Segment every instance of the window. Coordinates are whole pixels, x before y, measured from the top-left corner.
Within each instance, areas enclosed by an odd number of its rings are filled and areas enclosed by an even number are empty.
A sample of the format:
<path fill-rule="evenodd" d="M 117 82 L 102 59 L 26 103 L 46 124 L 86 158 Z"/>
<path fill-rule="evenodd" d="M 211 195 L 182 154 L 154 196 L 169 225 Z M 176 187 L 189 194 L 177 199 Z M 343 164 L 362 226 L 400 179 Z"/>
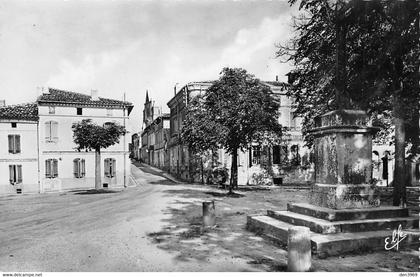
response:
<path fill-rule="evenodd" d="M 82 115 L 83 113 L 83 112 L 82 108 L 77 108 L 77 115 Z"/>
<path fill-rule="evenodd" d="M 73 160 L 74 172 L 74 177 L 77 178 L 83 178 L 85 175 L 85 159 L 81 159 L 77 158 Z"/>
<path fill-rule="evenodd" d="M 46 178 L 57 178 L 58 176 L 58 163 L 57 159 L 47 159 L 46 162 L 45 167 L 46 165 Z"/>
<path fill-rule="evenodd" d="M 261 160 L 261 155 L 260 146 L 252 146 L 252 165 L 260 164 Z"/>
<path fill-rule="evenodd" d="M 48 141 L 53 141 L 58 140 L 58 123 L 54 121 L 49 121 L 45 123 L 45 131 L 46 135 L 45 139 Z"/>
<path fill-rule="evenodd" d="M 115 177 L 116 173 L 116 160 L 112 158 L 108 158 L 104 160 L 104 170 L 105 176 L 111 178 Z"/>
<path fill-rule="evenodd" d="M 113 110 L 111 109 L 106 109 L 106 115 L 108 116 L 112 116 L 113 114 Z"/>
<path fill-rule="evenodd" d="M 17 123 L 16 122 L 12 122 L 11 125 L 12 128 L 17 128 Z"/>
<path fill-rule="evenodd" d="M 49 114 L 55 114 L 55 107 L 53 106 L 49 106 Z"/>
<path fill-rule="evenodd" d="M 11 185 L 22 183 L 22 165 L 9 165 L 9 180 Z"/>
<path fill-rule="evenodd" d="M 21 152 L 20 141 L 20 135 L 8 135 L 8 139 L 9 153 L 16 154 Z"/>

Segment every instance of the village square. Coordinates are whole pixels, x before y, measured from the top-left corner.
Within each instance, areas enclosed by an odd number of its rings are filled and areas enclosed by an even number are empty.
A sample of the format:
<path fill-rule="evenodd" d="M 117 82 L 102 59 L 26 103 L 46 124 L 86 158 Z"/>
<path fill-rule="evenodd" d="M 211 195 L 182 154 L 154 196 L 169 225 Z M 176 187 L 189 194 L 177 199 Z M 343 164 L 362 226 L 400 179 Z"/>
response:
<path fill-rule="evenodd" d="M 347 1 L 291 0 L 256 3 L 252 1 L 201 3 L 191 1 L 148 3 L 81 2 L 62 5 L 46 2 L 46 14 L 56 10 L 64 19 L 44 20 L 36 4 L 8 6 L 11 11 L 22 8 L 34 17 L 18 26 L 40 27 L 41 33 L 22 31 L 29 41 L 45 42 L 61 28 L 69 28 L 69 35 L 60 34 L 61 40 L 86 38 L 86 48 L 105 46 L 87 38 L 94 33 L 109 38 L 112 48 L 120 42 L 124 50 L 115 55 L 88 56 L 79 69 L 66 60 L 56 75 L 21 96 L 7 90 L 12 81 L 7 81 L 0 102 L 0 272 L 7 272 L 308 272 L 418 272 L 420 264 L 419 200 L 420 196 L 420 81 L 419 2 L 415 0 L 399 1 Z M 130 27 L 146 35 L 126 48 L 134 35 L 114 30 L 119 23 L 110 20 L 101 31 L 92 31 L 106 13 L 118 14 Z M 239 30 L 233 44 L 225 49 L 219 61 L 213 57 L 228 25 Z M 102 8 L 103 14 L 68 24 L 85 6 Z M 204 28 L 193 14 L 215 23 L 206 38 L 194 23 Z M 191 18 L 172 18 L 172 10 L 191 10 Z M 0 71 L 0 80 L 12 79 L 18 89 L 27 86 Z M 158 45 L 171 47 L 161 58 L 154 50 Z M 60 53 L 51 52 L 51 57 L 70 51 L 69 57 L 77 58 L 67 45 Z M 160 26 L 150 14 L 174 23 Z M 285 33 L 270 37 L 280 23 Z M 176 46 L 166 43 L 172 39 L 186 40 Z M 221 22 L 207 18 L 213 10 Z M 259 27 L 241 27 L 255 20 Z M 245 13 L 254 10 L 255 17 L 246 18 Z M 121 39 L 110 38 L 107 33 L 121 35 Z M 153 56 L 137 54 L 140 48 Z M 275 8 L 282 15 L 275 21 Z M 77 45 L 77 54 L 87 50 Z M 133 68 L 143 66 L 141 75 Z M 18 38 L 4 31 L 4 37 Z M 201 44 L 215 44 L 206 50 Z M 38 74 L 48 68 L 47 61 Z M 152 65 L 163 70 L 153 72 Z M 33 83 L 45 79 L 33 77 Z M 228 23 L 234 17 L 238 22 Z M 16 54 L 11 47 L 6 50 Z"/>

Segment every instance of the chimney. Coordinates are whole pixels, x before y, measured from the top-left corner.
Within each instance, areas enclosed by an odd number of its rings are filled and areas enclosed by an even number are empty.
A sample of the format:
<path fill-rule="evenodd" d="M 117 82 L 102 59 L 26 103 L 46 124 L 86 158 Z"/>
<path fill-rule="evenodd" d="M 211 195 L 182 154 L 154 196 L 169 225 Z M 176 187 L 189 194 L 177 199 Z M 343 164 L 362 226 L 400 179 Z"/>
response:
<path fill-rule="evenodd" d="M 278 82 L 278 75 L 276 75 L 276 82 Z"/>
<path fill-rule="evenodd" d="M 0 100 L 0 107 L 5 107 L 6 105 L 6 101 L 4 100 Z"/>
<path fill-rule="evenodd" d="M 44 94 L 49 94 L 49 88 L 47 87 L 37 87 L 37 92 L 38 96 L 40 96 Z"/>
<path fill-rule="evenodd" d="M 92 88 L 91 93 L 91 100 L 96 101 L 100 100 L 99 99 L 98 94 L 98 90 L 93 90 Z"/>

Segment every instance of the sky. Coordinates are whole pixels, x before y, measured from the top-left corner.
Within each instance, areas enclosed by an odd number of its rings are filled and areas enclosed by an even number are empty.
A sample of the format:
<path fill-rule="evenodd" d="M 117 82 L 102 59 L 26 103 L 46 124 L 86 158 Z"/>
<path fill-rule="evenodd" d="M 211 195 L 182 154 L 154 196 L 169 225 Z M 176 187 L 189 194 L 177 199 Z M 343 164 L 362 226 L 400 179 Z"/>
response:
<path fill-rule="evenodd" d="M 125 92 L 126 99 L 134 104 L 128 128 L 132 132 L 141 131 L 142 110 L 147 89 L 151 100 L 168 112 L 167 102 L 172 98 L 174 86 L 180 87 L 189 82 L 217 79 L 223 67 L 241 67 L 263 80 L 275 80 L 277 74 L 280 81 L 286 81 L 286 74 L 291 67 L 275 57 L 276 44 L 286 42 L 292 35 L 291 22 L 295 8 L 290 8 L 286 0 L 222 1 L 175 1 L 93 0 L 83 1 L 20 1 L 1 0 L 0 8 L 0 99 L 5 99 L 7 105 L 35 101 L 38 95 L 37 87 L 49 87 L 89 94 L 92 89 L 98 90 L 99 96 L 122 100 Z"/>

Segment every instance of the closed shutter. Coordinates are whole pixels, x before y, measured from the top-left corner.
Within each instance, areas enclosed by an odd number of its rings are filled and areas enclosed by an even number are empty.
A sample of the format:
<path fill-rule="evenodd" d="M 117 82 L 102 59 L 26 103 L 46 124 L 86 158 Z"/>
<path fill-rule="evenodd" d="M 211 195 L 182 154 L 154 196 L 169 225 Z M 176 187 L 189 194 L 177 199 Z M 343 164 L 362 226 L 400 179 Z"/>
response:
<path fill-rule="evenodd" d="M 79 164 L 79 159 L 74 159 L 73 164 L 74 173 L 74 177 L 79 178 L 80 176 L 79 171 L 80 173 Z"/>
<path fill-rule="evenodd" d="M 54 178 L 58 176 L 58 161 L 55 159 L 53 159 L 53 165 L 52 174 Z"/>
<path fill-rule="evenodd" d="M 8 145 L 9 153 L 14 153 L 14 148 L 13 135 L 8 135 Z"/>
<path fill-rule="evenodd" d="M 17 165 L 17 183 L 22 183 L 22 178 L 23 180 L 22 175 L 22 165 Z"/>
<path fill-rule="evenodd" d="M 86 173 L 85 166 L 85 159 L 81 159 L 81 165 L 80 163 L 81 171 L 81 177 L 84 177 Z"/>
<path fill-rule="evenodd" d="M 9 180 L 10 184 L 14 184 L 15 180 L 15 172 L 14 167 L 13 165 L 9 165 Z"/>
<path fill-rule="evenodd" d="M 58 123 L 56 122 L 51 122 L 51 136 L 53 140 L 57 140 L 58 138 Z"/>
<path fill-rule="evenodd" d="M 116 175 L 116 160 L 114 159 L 110 160 L 112 161 L 111 172 L 112 176 L 111 177 L 117 176 Z"/>
<path fill-rule="evenodd" d="M 52 178 L 51 171 L 51 160 L 46 160 L 45 162 L 46 178 Z"/>
<path fill-rule="evenodd" d="M 109 159 L 105 159 L 104 162 L 104 173 L 106 177 L 110 177 L 110 163 Z"/>
<path fill-rule="evenodd" d="M 14 136 L 15 142 L 15 153 L 19 153 L 21 152 L 20 139 L 20 135 L 16 135 Z"/>

